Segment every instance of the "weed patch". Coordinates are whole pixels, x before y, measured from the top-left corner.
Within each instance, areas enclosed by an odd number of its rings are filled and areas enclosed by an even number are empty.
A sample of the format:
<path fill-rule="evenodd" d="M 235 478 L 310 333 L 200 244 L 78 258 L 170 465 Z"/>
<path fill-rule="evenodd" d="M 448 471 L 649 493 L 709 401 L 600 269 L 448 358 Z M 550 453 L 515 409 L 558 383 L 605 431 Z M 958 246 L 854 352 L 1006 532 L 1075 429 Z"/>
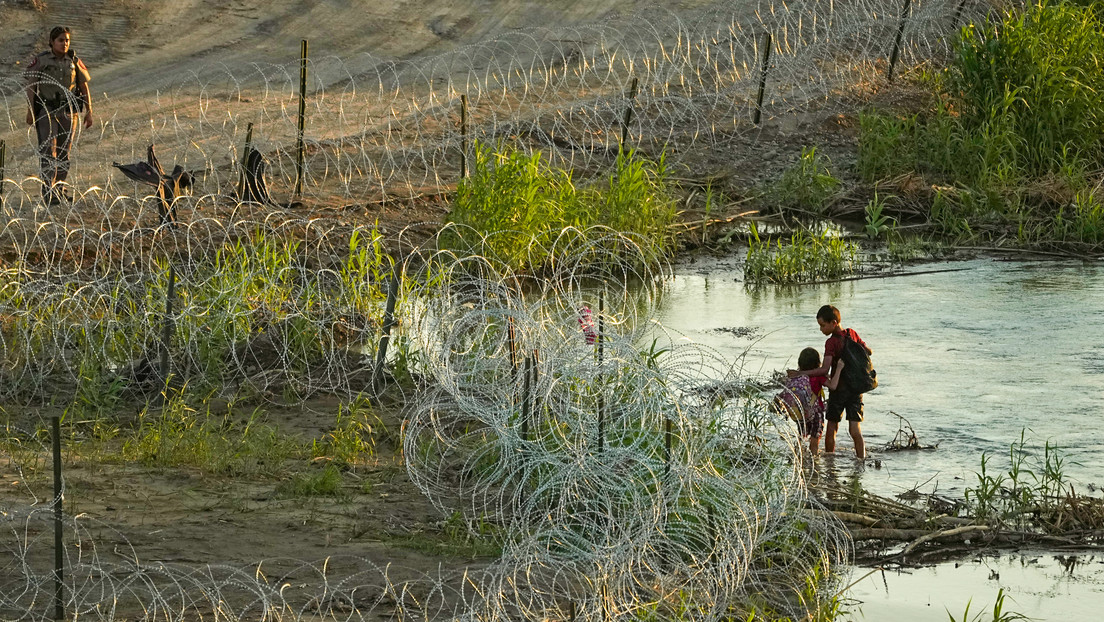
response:
<path fill-rule="evenodd" d="M 211 416 L 210 412 L 199 416 L 180 396 L 169 399 L 162 411 L 155 414 L 148 408 L 140 414 L 137 428 L 123 438 L 121 453 L 123 459 L 159 467 L 195 467 L 207 473 L 227 475 L 254 474 L 271 475 L 280 472 L 286 459 L 304 456 L 304 449 L 300 443 L 279 433 L 276 428 L 264 422 L 258 411 L 254 411 L 246 421 L 237 421 L 229 414 L 220 418 Z"/>
<path fill-rule="evenodd" d="M 792 284 L 840 277 L 854 272 L 857 265 L 858 246 L 853 243 L 846 241 L 825 231 L 817 235 L 800 228 L 790 235 L 788 239 L 761 237 L 753 222 L 744 268 L 744 279 L 749 284 Z"/>
<path fill-rule="evenodd" d="M 461 226 L 449 229 L 443 237 L 444 246 L 466 253 L 482 254 L 498 260 L 512 270 L 534 271 L 550 260 L 549 253 L 565 230 L 574 230 L 581 238 L 602 237 L 611 231 L 628 236 L 645 248 L 645 256 L 662 255 L 671 251 L 673 241 L 668 229 L 676 214 L 667 186 L 665 161 L 652 162 L 631 151 L 621 153 L 604 183 L 579 185 L 567 171 L 549 169 L 538 150 L 530 155 L 502 146 L 496 149 L 484 143 L 476 143 L 472 175 L 460 183 L 449 222 Z"/>

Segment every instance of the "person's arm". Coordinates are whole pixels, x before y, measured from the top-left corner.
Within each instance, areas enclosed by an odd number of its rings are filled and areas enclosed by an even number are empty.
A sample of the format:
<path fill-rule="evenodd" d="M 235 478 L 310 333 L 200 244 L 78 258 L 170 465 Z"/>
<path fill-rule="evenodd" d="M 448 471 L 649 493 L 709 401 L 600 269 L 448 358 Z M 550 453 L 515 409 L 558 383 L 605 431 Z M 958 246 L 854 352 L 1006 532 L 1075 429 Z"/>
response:
<path fill-rule="evenodd" d="M 85 107 L 84 124 L 86 129 L 91 128 L 93 124 L 93 116 L 89 85 L 90 76 L 86 66 L 79 58 L 74 58 L 77 70 L 77 89 L 84 102 Z"/>
<path fill-rule="evenodd" d="M 835 373 L 825 382 L 825 386 L 832 390 L 836 390 L 841 376 L 841 373 L 845 365 L 845 361 L 840 360 L 837 364 Z"/>
<path fill-rule="evenodd" d="M 25 89 L 28 101 L 28 105 L 26 117 L 26 121 L 28 125 L 34 125 L 34 113 L 33 111 L 36 92 L 35 88 L 32 84 L 28 83 Z"/>
<path fill-rule="evenodd" d="M 827 376 L 831 368 L 833 357 L 830 355 L 825 355 L 823 363 L 819 368 L 808 370 L 797 370 L 791 369 L 787 370 L 787 375 L 789 378 L 793 378 L 801 376 Z"/>
<path fill-rule="evenodd" d="M 79 85 L 79 89 L 83 98 L 85 106 L 84 123 L 84 127 L 87 129 L 91 128 L 93 124 L 93 117 L 89 86 L 87 82 L 83 82 Z"/>
<path fill-rule="evenodd" d="M 36 75 L 39 59 L 37 55 L 29 60 L 22 74 L 25 82 L 25 91 L 28 102 L 28 106 L 26 118 L 27 124 L 33 126 L 35 121 L 34 111 L 37 92 L 36 83 Z"/>

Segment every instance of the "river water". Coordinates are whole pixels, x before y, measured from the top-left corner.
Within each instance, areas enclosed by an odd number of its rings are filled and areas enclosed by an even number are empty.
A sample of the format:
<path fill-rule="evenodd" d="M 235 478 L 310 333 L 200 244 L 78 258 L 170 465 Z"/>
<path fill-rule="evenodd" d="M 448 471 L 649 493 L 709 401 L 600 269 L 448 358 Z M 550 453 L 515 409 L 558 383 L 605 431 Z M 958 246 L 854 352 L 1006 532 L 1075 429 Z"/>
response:
<path fill-rule="evenodd" d="M 798 351 L 810 345 L 823 353 L 824 339 L 814 318 L 820 305 L 833 304 L 841 310 L 844 326 L 855 328 L 873 350 L 880 386 L 867 396 L 863 431 L 871 457 L 879 461 L 880 469 L 849 459 L 852 445 L 843 425 L 834 459 L 819 458 L 819 466 L 842 477 L 858 477 L 865 489 L 887 497 L 913 489 L 960 498 L 965 488 L 976 485 L 982 454 L 990 455 L 990 474 L 1008 471 L 1011 446 L 1025 440 L 1025 465 L 1036 469 L 1046 443 L 1056 445 L 1065 461 L 1063 471 L 1080 492 L 1098 495 L 1104 480 L 1104 265 L 1065 261 L 1024 262 L 984 259 L 923 265 L 908 269 L 912 275 L 809 286 L 745 288 L 739 260 L 700 260 L 676 266 L 676 275 L 658 305 L 657 322 L 674 337 L 705 344 L 732 358 L 743 357 L 743 374 L 763 377 L 796 365 Z M 1041 619 L 1079 620 L 1104 605 L 1104 558 L 1082 556 L 1074 571 L 1057 562 L 1060 556 L 1040 554 L 1027 561 L 1010 555 L 864 579 L 853 591 L 867 620 L 947 620 L 946 606 L 957 619 L 972 596 L 971 615 L 992 604 L 1001 586 L 1015 599 L 1007 608 Z M 884 452 L 901 425 L 895 413 L 908 419 L 922 444 L 938 446 L 934 451 Z"/>
<path fill-rule="evenodd" d="M 864 432 L 872 456 L 880 459 L 883 467 L 862 472 L 863 487 L 880 494 L 896 494 L 921 485 L 921 491 L 960 495 L 965 486 L 974 486 L 982 452 L 991 456 L 990 469 L 1007 470 L 1010 446 L 1024 435 L 1030 463 L 1036 450 L 1041 460 L 1044 443 L 1056 444 L 1065 460 L 1063 471 L 1081 487 L 1104 486 L 1101 458 L 1104 445 L 1104 267 L 1078 262 L 1018 262 L 981 259 L 915 267 L 916 275 L 851 281 L 813 286 L 745 288 L 736 260 L 681 265 L 659 304 L 657 321 L 676 337 L 706 344 L 733 358 L 743 356 L 744 373 L 763 377 L 796 365 L 797 353 L 808 345 L 823 353 L 824 339 L 814 318 L 822 303 L 840 308 L 844 326 L 855 328 L 872 349 L 880 386 L 866 397 Z M 907 418 L 923 445 L 938 445 L 935 451 L 879 452 L 895 435 L 901 422 L 892 412 Z M 850 453 L 852 445 L 845 429 L 839 434 L 839 452 Z"/>

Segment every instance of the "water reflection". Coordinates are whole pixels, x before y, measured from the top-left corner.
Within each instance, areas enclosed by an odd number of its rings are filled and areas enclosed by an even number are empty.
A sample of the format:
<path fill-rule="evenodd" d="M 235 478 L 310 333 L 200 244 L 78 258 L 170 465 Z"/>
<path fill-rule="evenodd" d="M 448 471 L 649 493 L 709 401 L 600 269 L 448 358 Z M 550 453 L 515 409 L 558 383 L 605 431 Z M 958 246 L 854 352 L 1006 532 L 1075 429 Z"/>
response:
<path fill-rule="evenodd" d="M 1006 597 L 1004 612 L 1017 612 L 1036 620 L 1095 620 L 1100 618 L 1099 608 L 1104 601 L 1104 557 L 1097 554 L 1056 555 L 1042 551 L 1025 551 L 1006 555 L 979 555 L 966 562 L 951 562 L 930 567 L 889 571 L 875 571 L 858 582 L 848 594 L 860 614 L 854 618 L 864 620 L 892 620 L 896 622 L 915 622 L 947 618 L 948 613 L 960 620 L 969 602 L 971 614 L 990 611 L 999 591 L 1003 589 Z M 859 577 L 871 571 L 861 568 L 856 571 Z"/>

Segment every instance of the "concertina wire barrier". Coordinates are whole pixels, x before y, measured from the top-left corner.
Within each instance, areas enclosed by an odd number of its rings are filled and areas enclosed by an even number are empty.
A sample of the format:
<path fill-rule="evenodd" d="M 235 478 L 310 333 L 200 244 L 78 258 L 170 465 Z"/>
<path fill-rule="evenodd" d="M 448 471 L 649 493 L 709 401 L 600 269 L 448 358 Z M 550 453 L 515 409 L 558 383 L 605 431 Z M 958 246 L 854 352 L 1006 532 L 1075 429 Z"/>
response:
<path fill-rule="evenodd" d="M 523 284 L 484 257 L 435 253 L 424 264 L 438 266 L 434 280 L 407 290 L 406 328 L 424 378 L 407 389 L 403 449 L 409 479 L 444 513 L 460 512 L 471 526 L 485 520 L 502 526 L 503 554 L 484 568 L 426 575 L 357 558 L 311 561 L 261 560 L 256 567 L 142 561 L 141 551 L 115 526 L 82 514 L 66 517 L 65 569 L 64 610 L 75 619 L 136 619 L 394 620 L 631 620 L 652 615 L 707 621 L 744 617 L 758 605 L 799 620 L 829 601 L 845 583 L 852 548 L 846 530 L 827 512 L 811 512 L 796 433 L 787 420 L 770 413 L 759 387 L 742 376 L 740 365 L 701 345 L 676 341 L 659 357 L 641 352 L 639 343 L 658 329 L 648 318 L 662 289 L 663 269 L 624 268 L 632 243 L 622 238 L 564 253 L 563 271 L 537 283 Z M 0 519 L 11 535 L 3 540 L 11 559 L 0 570 L 0 612 L 9 619 L 48 619 L 54 605 L 51 528 L 54 518 L 26 481 L 49 476 L 39 457 L 49 453 L 34 431 L 9 430 L 8 443 L 22 444 L 9 460 L 24 481 L 28 504 L 6 506 Z M 813 576 L 823 577 L 814 590 L 806 582 Z M 608 266 L 601 275 L 582 266 Z M 588 330 L 587 317 L 599 322 L 597 331 Z"/>
<path fill-rule="evenodd" d="M 491 259 L 433 251 L 434 244 L 408 244 L 395 260 L 376 228 L 287 208 L 235 202 L 246 126 L 267 161 L 275 201 L 289 204 L 296 175 L 296 62 L 255 67 L 246 75 L 206 68 L 150 102 L 150 127 L 108 119 L 78 140 L 71 206 L 42 208 L 32 134 L 22 125 L 23 84 L 13 77 L 0 81 L 6 153 L 3 186 L 3 268 L 0 298 L 4 360 L 0 399 L 15 404 L 100 389 L 105 378 L 125 372 L 139 388 L 156 391 L 165 323 L 169 320 L 171 372 L 191 382 L 293 403 L 319 391 L 351 396 L 371 388 L 389 277 L 402 273 L 395 351 L 414 357 L 424 379 L 410 396 L 405 451 L 410 478 L 440 509 L 501 522 L 509 535 L 500 560 L 476 573 L 400 579 L 368 560 L 353 560 L 356 571 L 331 572 L 329 562 L 303 561 L 300 569 L 316 578 L 290 587 L 249 568 L 144 562 L 139 551 L 108 555 L 94 539 L 112 528 L 88 517 L 66 516 L 67 549 L 66 610 L 79 619 L 182 619 L 363 620 L 634 619 L 655 612 L 711 622 L 731 615 L 733 603 L 768 602 L 795 618 L 807 615 L 843 584 L 851 545 L 841 526 L 808 512 L 792 428 L 765 415 L 764 403 L 750 391 L 721 398 L 703 387 L 740 384 L 738 365 L 699 345 L 680 344 L 650 364 L 638 350 L 667 269 L 623 235 L 565 237 L 533 253 L 557 257 L 556 269 L 538 282 L 519 283 Z M 753 116 L 765 32 L 772 33 L 765 114 L 768 122 L 831 100 L 881 76 L 902 14 L 900 3 L 809 1 L 712 10 L 691 23 L 662 10 L 588 27 L 513 32 L 442 56 L 399 62 L 365 59 L 312 59 L 303 201 L 308 206 L 409 201 L 456 183 L 463 140 L 501 141 L 543 152 L 551 164 L 585 172 L 607 168 L 619 145 L 619 126 L 631 104 L 630 145 L 680 161 L 757 137 Z M 0 570 L 0 611 L 13 619 L 46 619 L 52 607 L 50 512 L 31 504 L 3 508 L 10 560 Z M 906 67 L 944 56 L 957 21 L 977 20 L 981 7 L 958 2 L 912 2 L 899 61 Z M 156 205 L 109 166 L 143 160 L 146 144 L 156 144 L 162 160 L 195 173 L 194 195 L 177 198 L 180 220 L 160 225 Z M 605 305 L 601 361 L 579 328 L 580 305 L 596 308 Z M 804 599 L 805 578 L 827 567 L 832 573 L 823 590 Z M 459 95 L 467 97 L 469 124 L 463 136 L 458 123 Z M 526 386 L 517 357 L 532 362 Z M 175 306 L 165 313 L 172 280 Z"/>

